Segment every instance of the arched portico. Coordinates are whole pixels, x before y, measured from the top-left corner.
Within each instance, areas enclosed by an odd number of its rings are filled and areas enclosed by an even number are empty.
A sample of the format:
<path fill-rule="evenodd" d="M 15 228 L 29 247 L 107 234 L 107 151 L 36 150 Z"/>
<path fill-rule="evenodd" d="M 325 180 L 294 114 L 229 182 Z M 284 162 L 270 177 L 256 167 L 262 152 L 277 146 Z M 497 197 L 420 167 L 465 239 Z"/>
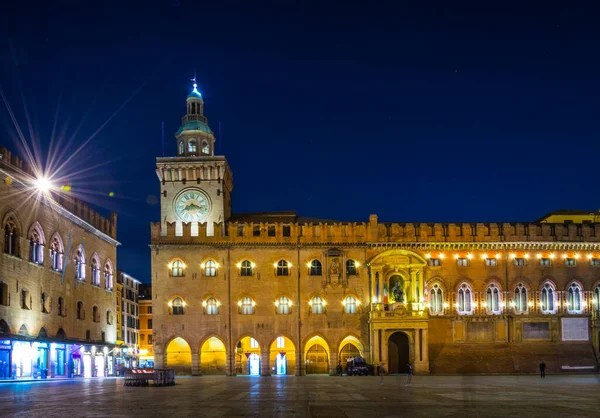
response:
<path fill-rule="evenodd" d="M 337 353 L 332 353 L 328 343 L 321 335 L 315 335 L 307 340 L 304 346 L 304 360 L 305 358 L 304 370 L 306 375 L 313 374 L 334 374 L 337 363 Z"/>
<path fill-rule="evenodd" d="M 264 355 L 261 351 L 261 346 L 257 339 L 251 336 L 246 336 L 238 340 L 235 347 L 235 375 L 247 375 L 252 376 L 269 375 L 268 356 L 268 351 L 265 350 Z"/>
<path fill-rule="evenodd" d="M 296 349 L 294 344 L 290 338 L 280 335 L 270 344 L 270 361 L 271 373 L 277 375 L 292 375 L 296 374 Z"/>
<path fill-rule="evenodd" d="M 192 375 L 192 352 L 190 346 L 186 340 L 180 337 L 175 337 L 167 343 L 165 350 L 165 363 L 166 367 L 174 369 L 177 375 Z"/>
<path fill-rule="evenodd" d="M 212 336 L 205 339 L 201 345 L 199 354 L 200 374 L 205 375 L 227 375 L 227 352 L 225 343 L 218 337 Z"/>

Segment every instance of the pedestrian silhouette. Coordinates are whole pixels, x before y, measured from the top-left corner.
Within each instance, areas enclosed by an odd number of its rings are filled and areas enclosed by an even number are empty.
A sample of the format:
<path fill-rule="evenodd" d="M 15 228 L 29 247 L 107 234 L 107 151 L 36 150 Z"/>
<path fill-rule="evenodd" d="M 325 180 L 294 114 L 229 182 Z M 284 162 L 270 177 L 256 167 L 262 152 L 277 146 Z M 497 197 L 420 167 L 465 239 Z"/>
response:
<path fill-rule="evenodd" d="M 412 366 L 409 364 L 407 364 L 407 380 L 406 385 L 407 385 L 411 384 L 412 376 Z"/>
<path fill-rule="evenodd" d="M 543 360 L 542 361 L 539 365 L 540 372 L 540 376 L 541 378 L 545 378 L 545 373 L 546 365 Z"/>
<path fill-rule="evenodd" d="M 378 366 L 378 373 L 380 377 L 380 385 L 383 385 L 384 381 L 384 379 L 385 369 L 383 364 L 382 364 Z"/>

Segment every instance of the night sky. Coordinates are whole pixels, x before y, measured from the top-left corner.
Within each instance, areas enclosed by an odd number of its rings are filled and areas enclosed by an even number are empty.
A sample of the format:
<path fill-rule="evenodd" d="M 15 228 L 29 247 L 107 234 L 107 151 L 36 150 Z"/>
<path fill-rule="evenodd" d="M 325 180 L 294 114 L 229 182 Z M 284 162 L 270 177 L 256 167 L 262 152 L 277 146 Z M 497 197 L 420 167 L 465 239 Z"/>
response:
<path fill-rule="evenodd" d="M 370 213 L 378 213 L 380 221 L 475 222 L 531 221 L 560 208 L 598 210 L 598 183 L 600 71 L 598 9 L 534 8 L 490 8 L 489 2 L 452 9 L 442 6 L 449 2 L 366 2 L 334 6 L 334 2 L 245 2 L 245 6 L 217 2 L 165 1 L 125 2 L 8 2 L 0 5 L 0 86 L 29 144 L 37 144 L 46 156 L 51 142 L 59 161 L 69 160 L 61 174 L 69 173 L 74 195 L 91 201 L 104 212 L 118 211 L 118 268 L 145 282 L 150 282 L 149 223 L 160 219 L 155 158 L 162 155 L 161 122 L 165 124 L 165 155 L 176 155 L 174 133 L 178 128 L 195 70 L 211 127 L 217 136 L 216 154 L 225 154 L 234 173 L 233 212 L 296 210 L 298 215 L 366 222 Z M 19 151 L 21 146 L 4 103 L 0 111 L 0 143 Z M 112 116 L 110 120 L 78 153 L 74 152 Z"/>

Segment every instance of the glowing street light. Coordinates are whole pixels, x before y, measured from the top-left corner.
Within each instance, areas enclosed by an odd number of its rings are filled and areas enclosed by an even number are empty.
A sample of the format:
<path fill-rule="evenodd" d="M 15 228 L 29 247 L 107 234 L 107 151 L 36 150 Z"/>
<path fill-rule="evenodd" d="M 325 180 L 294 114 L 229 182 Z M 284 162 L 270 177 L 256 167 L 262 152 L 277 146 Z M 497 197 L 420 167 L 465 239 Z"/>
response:
<path fill-rule="evenodd" d="M 52 183 L 51 182 L 48 178 L 44 177 L 38 177 L 34 182 L 34 186 L 40 191 L 44 193 L 46 193 L 50 191 L 53 187 Z"/>

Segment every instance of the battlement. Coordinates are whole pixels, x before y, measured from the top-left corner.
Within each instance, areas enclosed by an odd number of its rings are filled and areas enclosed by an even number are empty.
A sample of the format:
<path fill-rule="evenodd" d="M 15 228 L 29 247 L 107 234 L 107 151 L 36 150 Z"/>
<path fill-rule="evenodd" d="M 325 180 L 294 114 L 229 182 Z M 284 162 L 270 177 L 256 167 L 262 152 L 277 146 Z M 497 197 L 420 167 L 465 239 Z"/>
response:
<path fill-rule="evenodd" d="M 208 236 L 206 223 L 198 224 L 197 234 L 192 235 L 192 223 L 183 223 L 179 234 L 175 223 L 166 223 L 166 235 L 161 235 L 161 224 L 156 222 L 151 225 L 151 236 L 153 244 L 168 242 L 183 243 L 214 242 L 253 243 L 257 244 L 282 243 L 316 244 L 321 243 L 346 243 L 359 244 L 363 243 L 434 242 L 456 242 L 461 243 L 484 242 L 600 242 L 600 224 L 586 223 L 582 224 L 544 223 L 378 223 L 377 215 L 371 215 L 368 223 L 326 222 L 313 223 L 277 222 L 240 222 L 214 223 L 214 233 Z"/>
<path fill-rule="evenodd" d="M 117 222 L 117 213 L 111 212 L 109 219 L 103 216 L 82 201 L 64 193 L 51 192 L 54 202 L 98 230 L 108 235 L 116 240 Z M 18 156 L 11 153 L 6 147 L 0 147 L 0 166 L 14 173 L 15 177 L 20 180 L 28 182 L 37 177 L 32 166 Z"/>

